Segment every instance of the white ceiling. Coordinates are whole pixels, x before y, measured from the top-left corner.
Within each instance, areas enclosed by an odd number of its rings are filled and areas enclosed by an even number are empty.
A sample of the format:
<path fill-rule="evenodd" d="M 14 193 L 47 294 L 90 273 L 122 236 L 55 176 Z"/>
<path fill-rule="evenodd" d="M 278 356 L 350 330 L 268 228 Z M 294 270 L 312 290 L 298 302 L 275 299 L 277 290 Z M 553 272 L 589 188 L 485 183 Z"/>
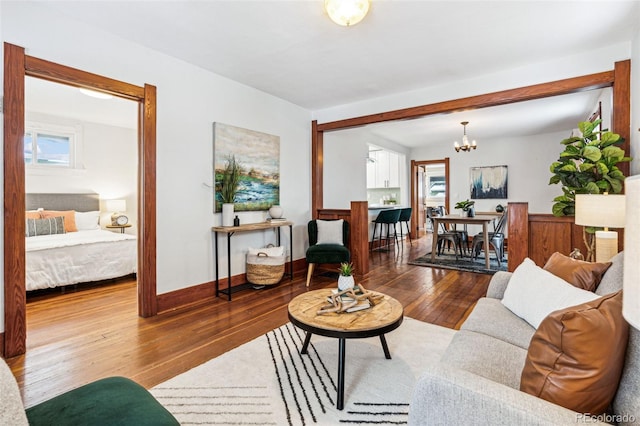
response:
<path fill-rule="evenodd" d="M 132 41 L 181 59 L 309 109 L 315 110 L 415 89 L 440 85 L 538 62 L 550 60 L 631 40 L 640 23 L 640 1 L 451 1 L 372 0 L 371 12 L 360 24 L 347 28 L 331 23 L 323 10 L 323 0 L 280 1 L 276 0 L 246 1 L 65 1 L 49 0 L 38 3 Z M 442 126 L 461 134 L 460 120 L 470 121 L 469 132 L 480 131 L 480 123 L 491 121 L 492 117 L 482 115 L 486 110 L 464 112 L 464 117 L 454 114 L 375 127 L 375 131 L 408 146 L 422 143 L 425 125 L 432 136 Z M 543 114 L 527 108 L 526 119 L 518 119 L 513 106 L 503 106 L 500 110 L 511 115 L 507 118 L 496 118 L 497 122 L 523 128 L 526 122 L 538 129 L 558 126 L 558 115 L 554 114 L 552 122 L 543 121 Z M 583 107 L 571 117 L 572 127 L 585 116 L 585 98 L 577 102 L 578 94 L 572 103 Z M 554 109 L 547 101 L 537 101 L 545 106 L 541 111 Z M 561 110 L 569 113 L 566 104 Z"/>

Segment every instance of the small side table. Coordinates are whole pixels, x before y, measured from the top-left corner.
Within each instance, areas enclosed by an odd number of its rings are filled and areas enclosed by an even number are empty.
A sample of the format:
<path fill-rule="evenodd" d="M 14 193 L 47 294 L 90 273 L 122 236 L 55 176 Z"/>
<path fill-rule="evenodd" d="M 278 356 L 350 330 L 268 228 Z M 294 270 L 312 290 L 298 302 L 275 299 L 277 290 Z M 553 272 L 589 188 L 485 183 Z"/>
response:
<path fill-rule="evenodd" d="M 128 228 L 129 228 L 133 225 L 129 224 L 125 224 L 127 225 L 106 225 L 106 228 L 109 229 L 120 229 L 120 231 L 123 235 L 125 233 L 125 229 Z"/>

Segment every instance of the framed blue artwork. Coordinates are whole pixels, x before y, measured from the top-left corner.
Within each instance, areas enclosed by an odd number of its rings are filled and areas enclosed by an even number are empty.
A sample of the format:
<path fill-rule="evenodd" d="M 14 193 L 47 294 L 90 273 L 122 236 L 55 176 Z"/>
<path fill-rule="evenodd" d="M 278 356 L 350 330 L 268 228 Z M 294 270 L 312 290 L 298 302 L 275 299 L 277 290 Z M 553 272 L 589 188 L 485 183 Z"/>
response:
<path fill-rule="evenodd" d="M 500 165 L 502 166 L 472 167 L 470 170 L 470 199 L 508 199 L 507 172 L 507 165 Z"/>

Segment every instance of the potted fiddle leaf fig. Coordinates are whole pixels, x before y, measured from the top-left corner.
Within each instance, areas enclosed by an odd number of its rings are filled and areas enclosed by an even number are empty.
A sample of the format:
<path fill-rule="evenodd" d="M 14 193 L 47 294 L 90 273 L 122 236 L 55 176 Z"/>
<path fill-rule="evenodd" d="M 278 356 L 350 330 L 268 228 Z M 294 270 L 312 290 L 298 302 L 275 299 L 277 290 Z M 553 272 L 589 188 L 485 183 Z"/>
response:
<path fill-rule="evenodd" d="M 620 135 L 606 130 L 598 130 L 601 123 L 599 119 L 592 122 L 579 122 L 578 127 L 581 135 L 568 138 L 561 141 L 565 148 L 560 154 L 559 159 L 551 164 L 550 170 L 553 175 L 550 179 L 549 185 L 561 183 L 563 194 L 553 199 L 552 212 L 554 216 L 575 216 L 575 194 L 621 193 L 623 189 L 623 184 L 625 177 L 616 164 L 632 161 L 631 157 L 626 157 L 624 151 L 616 145 L 622 144 L 624 140 Z M 595 249 L 594 233 L 601 228 L 583 227 L 583 238 L 587 251 L 587 261 L 593 260 Z"/>
<path fill-rule="evenodd" d="M 560 154 L 559 159 L 551 164 L 550 170 L 553 175 L 550 179 L 549 184 L 562 184 L 563 195 L 554 198 L 552 212 L 554 216 L 571 216 L 575 214 L 575 194 L 621 193 L 625 177 L 617 166 L 618 163 L 631 161 L 631 157 L 626 157 L 624 151 L 617 146 L 625 141 L 620 135 L 606 130 L 600 131 L 596 130 L 601 123 L 600 119 L 591 122 L 587 121 L 577 124 L 582 136 L 573 136 L 560 142 L 566 147 Z"/>

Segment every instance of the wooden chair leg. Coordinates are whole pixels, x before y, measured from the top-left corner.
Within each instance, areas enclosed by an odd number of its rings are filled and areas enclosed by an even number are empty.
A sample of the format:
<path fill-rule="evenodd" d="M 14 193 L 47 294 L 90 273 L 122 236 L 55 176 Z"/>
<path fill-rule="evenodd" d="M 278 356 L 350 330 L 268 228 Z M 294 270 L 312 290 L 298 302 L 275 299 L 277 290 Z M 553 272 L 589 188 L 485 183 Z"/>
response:
<path fill-rule="evenodd" d="M 311 277 L 312 276 L 315 264 L 311 263 L 308 266 L 308 271 L 307 275 L 306 286 L 308 287 L 310 283 Z"/>

